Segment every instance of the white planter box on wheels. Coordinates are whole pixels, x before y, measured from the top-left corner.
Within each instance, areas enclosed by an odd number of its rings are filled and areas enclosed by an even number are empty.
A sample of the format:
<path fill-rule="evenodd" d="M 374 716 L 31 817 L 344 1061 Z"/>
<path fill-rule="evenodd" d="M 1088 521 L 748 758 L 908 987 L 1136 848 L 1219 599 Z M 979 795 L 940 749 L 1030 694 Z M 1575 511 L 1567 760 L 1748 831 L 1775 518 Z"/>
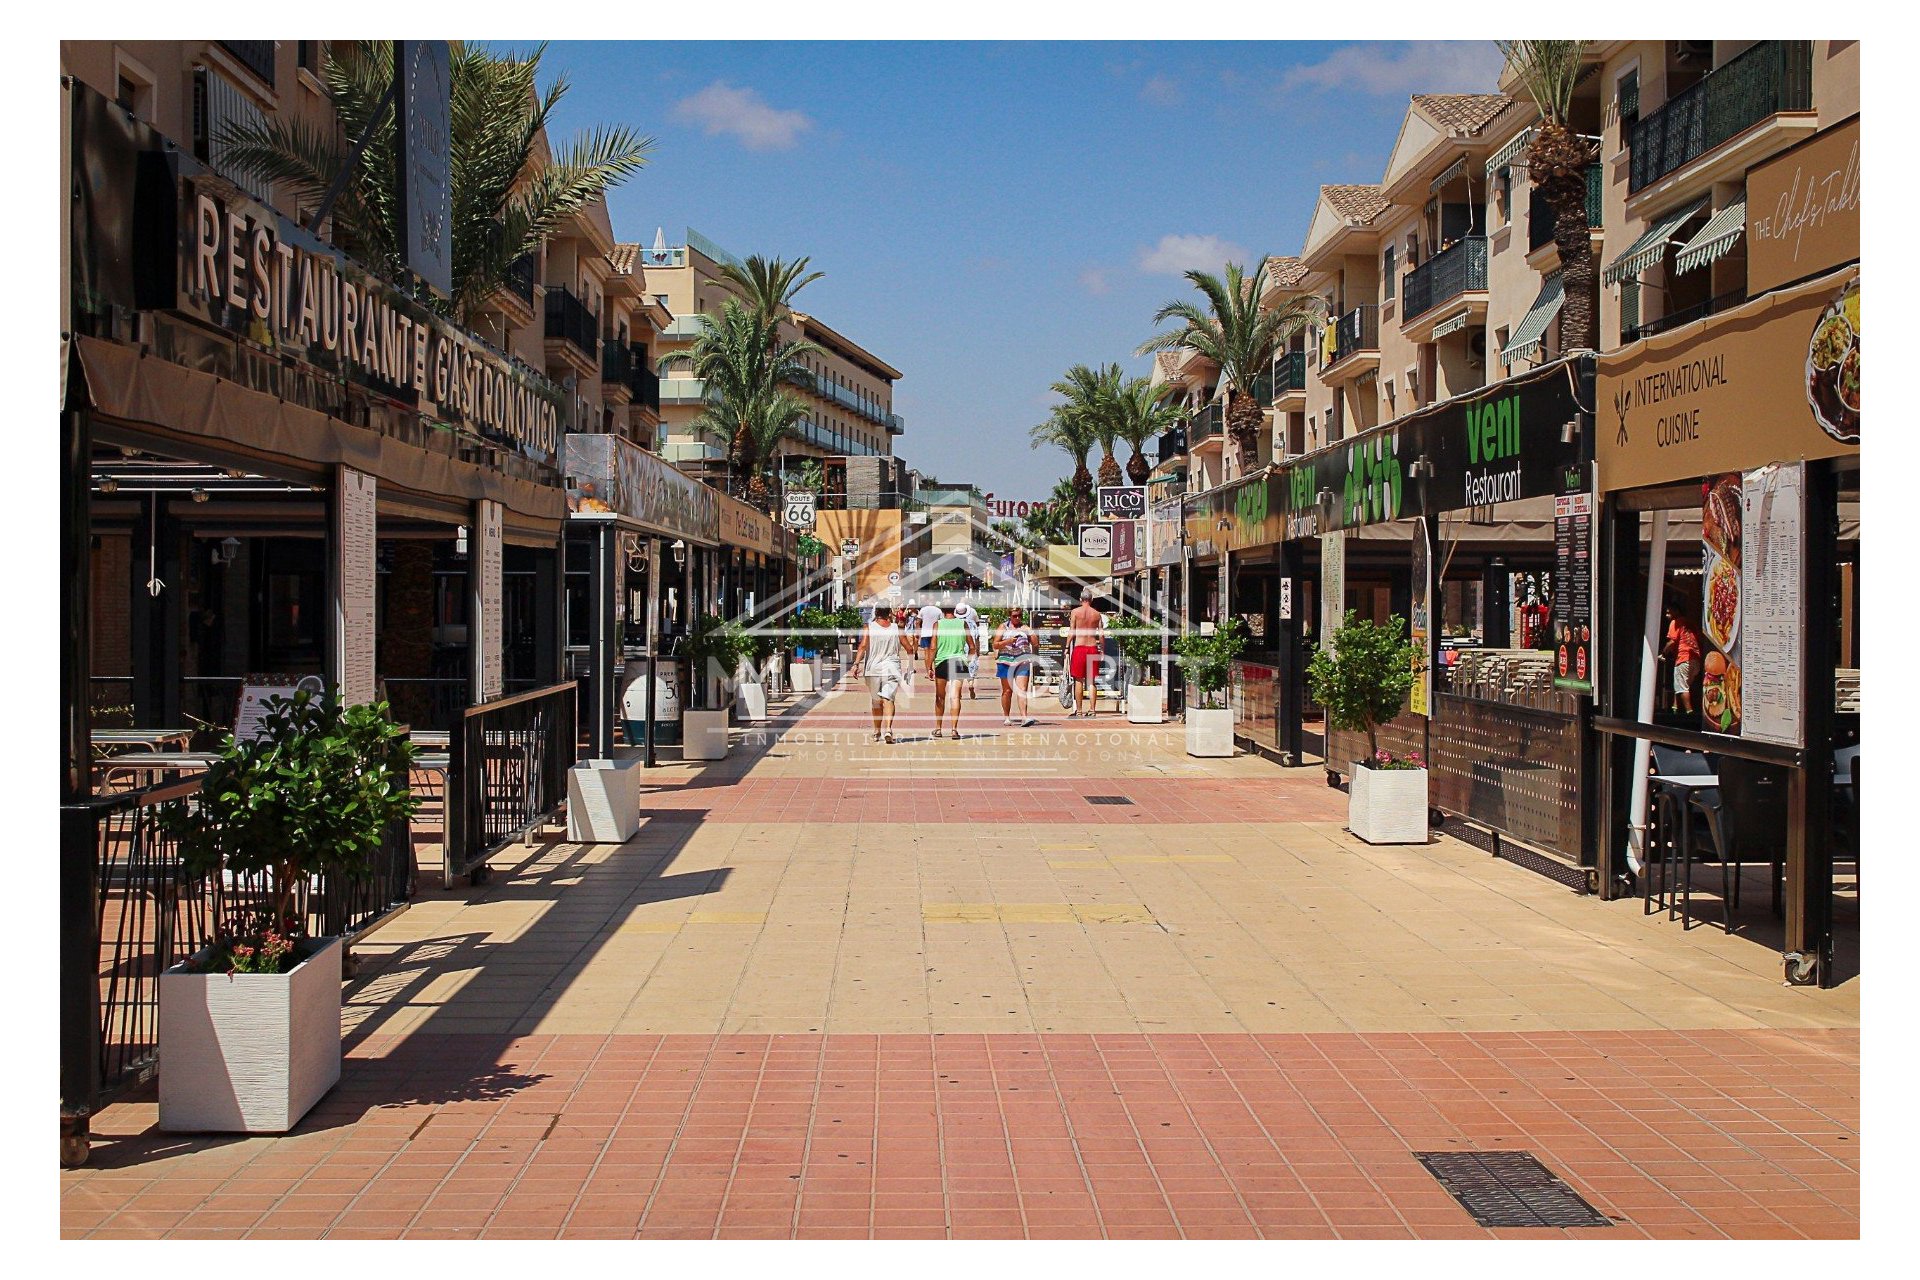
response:
<path fill-rule="evenodd" d="M 725 758 L 728 752 L 728 727 L 729 713 L 725 711 L 685 710 L 683 714 L 683 758 L 689 760 L 717 760 Z"/>
<path fill-rule="evenodd" d="M 1186 751 L 1190 756 L 1206 758 L 1233 756 L 1235 751 L 1233 736 L 1233 714 L 1230 708 L 1190 708 L 1186 712 Z"/>
<path fill-rule="evenodd" d="M 1165 688 L 1161 685 L 1128 685 L 1126 692 L 1126 709 L 1128 722 L 1138 724 L 1159 724 L 1165 721 Z"/>
<path fill-rule="evenodd" d="M 798 694 L 816 692 L 817 686 L 815 660 L 794 660 L 788 665 L 789 685 L 792 692 Z"/>
<path fill-rule="evenodd" d="M 284 1133 L 292 1129 L 341 1076 L 341 1023 L 342 939 L 335 937 L 299 941 L 300 964 L 285 974 L 239 974 L 188 971 L 184 963 L 167 970 L 159 977 L 159 1127 L 165 1131 L 191 1133 Z"/>
<path fill-rule="evenodd" d="M 1372 844 L 1426 843 L 1429 837 L 1428 772 L 1424 769 L 1376 769 L 1358 761 L 1351 767 L 1349 789 L 1349 829 L 1357 838 Z"/>

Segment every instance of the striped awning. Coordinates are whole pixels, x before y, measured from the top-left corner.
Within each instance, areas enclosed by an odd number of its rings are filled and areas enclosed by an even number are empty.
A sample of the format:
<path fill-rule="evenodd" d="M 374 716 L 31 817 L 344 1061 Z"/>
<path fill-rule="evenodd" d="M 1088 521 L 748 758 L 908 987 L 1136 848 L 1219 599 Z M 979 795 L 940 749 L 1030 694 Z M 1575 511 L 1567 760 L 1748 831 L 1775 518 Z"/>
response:
<path fill-rule="evenodd" d="M 1534 128 L 1530 127 L 1489 156 L 1486 167 L 1490 173 L 1523 162 L 1518 159 L 1530 144 L 1536 132 Z"/>
<path fill-rule="evenodd" d="M 1437 323 L 1431 333 L 1431 339 L 1435 340 L 1465 328 L 1470 321 L 1472 311 L 1468 310 Z"/>
<path fill-rule="evenodd" d="M 1690 272 L 1715 261 L 1733 248 L 1744 232 L 1746 217 L 1746 204 L 1744 198 L 1728 206 L 1712 217 L 1699 232 L 1677 254 L 1674 274 Z"/>
<path fill-rule="evenodd" d="M 1611 285 L 1638 274 L 1661 259 L 1679 227 L 1706 207 L 1709 198 L 1704 196 L 1684 207 L 1661 218 L 1627 250 L 1606 267 L 1602 275 L 1603 284 Z"/>
<path fill-rule="evenodd" d="M 1437 192 L 1454 180 L 1464 174 L 1467 168 L 1467 158 L 1463 156 L 1458 159 L 1430 183 L 1430 192 Z"/>
<path fill-rule="evenodd" d="M 1510 366 L 1521 359 L 1537 359 L 1540 355 L 1546 331 L 1560 311 L 1564 301 L 1564 284 L 1561 272 L 1554 272 L 1543 281 L 1541 289 L 1529 310 L 1511 334 L 1501 356 L 1503 365 Z"/>

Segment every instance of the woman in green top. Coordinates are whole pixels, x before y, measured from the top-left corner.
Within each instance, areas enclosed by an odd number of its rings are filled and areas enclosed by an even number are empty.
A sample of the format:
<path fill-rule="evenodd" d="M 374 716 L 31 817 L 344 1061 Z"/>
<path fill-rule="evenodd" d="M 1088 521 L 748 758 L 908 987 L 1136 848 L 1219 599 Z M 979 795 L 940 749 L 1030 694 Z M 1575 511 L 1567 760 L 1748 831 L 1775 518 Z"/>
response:
<path fill-rule="evenodd" d="M 969 661 L 977 651 L 975 639 L 964 621 L 956 617 L 955 605 L 949 600 L 941 605 L 942 617 L 934 627 L 931 645 L 927 647 L 928 673 L 935 683 L 935 739 L 942 737 L 942 714 L 947 702 L 949 683 L 953 682 L 954 693 L 949 730 L 954 741 L 959 739 L 957 727 L 960 709 L 959 682 L 965 679 Z"/>

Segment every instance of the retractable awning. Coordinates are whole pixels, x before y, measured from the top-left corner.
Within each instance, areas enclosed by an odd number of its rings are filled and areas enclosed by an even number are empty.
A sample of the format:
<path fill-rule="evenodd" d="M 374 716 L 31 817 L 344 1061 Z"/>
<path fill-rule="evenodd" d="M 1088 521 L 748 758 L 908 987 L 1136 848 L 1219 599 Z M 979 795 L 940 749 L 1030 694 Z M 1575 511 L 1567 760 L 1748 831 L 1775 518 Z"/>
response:
<path fill-rule="evenodd" d="M 1530 145 L 1535 133 L 1535 128 L 1529 127 L 1490 156 L 1487 162 L 1487 171 L 1494 174 L 1501 168 L 1515 165 L 1522 152 Z"/>
<path fill-rule="evenodd" d="M 1616 284 L 1629 277 L 1635 276 L 1662 258 L 1677 229 L 1707 206 L 1709 198 L 1704 196 L 1684 207 L 1661 218 L 1627 250 L 1606 267 L 1602 275 L 1603 284 Z"/>
<path fill-rule="evenodd" d="M 1728 206 L 1712 217 L 1705 225 L 1678 253 L 1674 270 L 1676 274 L 1689 272 L 1710 264 L 1726 254 L 1737 244 L 1744 231 L 1746 219 L 1746 205 L 1743 199 Z"/>
<path fill-rule="evenodd" d="M 1561 272 L 1555 272 L 1545 278 L 1539 293 L 1526 314 L 1510 336 L 1501 358 L 1503 365 L 1510 366 L 1521 359 L 1536 359 L 1540 354 L 1546 331 L 1560 311 L 1564 302 L 1564 281 Z"/>
<path fill-rule="evenodd" d="M 1463 329 L 1467 326 L 1471 318 L 1471 310 L 1467 310 L 1440 322 L 1435 325 L 1431 333 L 1431 339 L 1435 340 Z"/>
<path fill-rule="evenodd" d="M 1467 157 L 1461 156 L 1430 183 L 1430 192 L 1438 192 L 1452 181 L 1466 173 L 1467 167 Z"/>

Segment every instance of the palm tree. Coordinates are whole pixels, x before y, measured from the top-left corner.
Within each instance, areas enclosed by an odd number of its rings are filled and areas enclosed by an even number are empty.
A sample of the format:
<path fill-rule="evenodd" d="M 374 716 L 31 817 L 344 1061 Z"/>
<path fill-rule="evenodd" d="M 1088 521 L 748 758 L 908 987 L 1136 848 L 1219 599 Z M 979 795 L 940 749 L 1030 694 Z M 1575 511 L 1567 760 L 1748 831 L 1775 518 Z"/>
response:
<path fill-rule="evenodd" d="M 1147 377 L 1134 377 L 1122 385 L 1116 400 L 1116 435 L 1132 447 L 1132 454 L 1126 465 L 1127 479 L 1134 485 L 1145 485 L 1151 473 L 1151 468 L 1142 451 L 1151 439 L 1185 420 L 1189 413 L 1184 406 L 1168 398 L 1166 385 L 1156 386 Z"/>
<path fill-rule="evenodd" d="M 807 404 L 790 391 L 777 386 L 763 388 L 746 407 L 742 417 L 748 455 L 752 461 L 748 465 L 747 499 L 765 510 L 769 505 L 774 466 L 780 442 L 792 436 L 795 428 L 808 412 Z"/>
<path fill-rule="evenodd" d="M 1565 288 L 1560 321 L 1564 348 L 1592 350 L 1597 348 L 1596 276 L 1587 208 L 1587 170 L 1596 160 L 1592 146 L 1569 126 L 1572 100 L 1588 42 L 1573 40 L 1496 41 L 1509 67 L 1532 98 L 1542 118 L 1528 149 L 1529 178 L 1553 213 L 1553 229 Z"/>
<path fill-rule="evenodd" d="M 778 338 L 778 321 L 729 298 L 723 303 L 719 317 L 701 314 L 699 329 L 691 348 L 661 356 L 661 367 L 690 364 L 692 375 L 704 383 L 706 406 L 691 425 L 702 435 L 727 441 L 729 471 L 744 486 L 751 487 L 763 464 L 773 458 L 762 450 L 777 444 L 779 435 L 768 438 L 764 426 L 769 407 L 787 387 L 811 389 L 815 381 L 801 358 L 825 354 L 823 347 L 809 341 L 783 342 Z M 794 420 L 805 413 L 804 403 L 791 397 L 801 410 Z"/>
<path fill-rule="evenodd" d="M 1092 486 L 1093 478 L 1087 464 L 1096 442 L 1090 426 L 1082 416 L 1071 412 L 1067 405 L 1054 406 L 1047 420 L 1031 429 L 1030 436 L 1035 448 L 1047 446 L 1059 447 L 1075 460 L 1075 468 L 1069 481 L 1062 482 L 1069 488 L 1072 513 L 1076 523 L 1084 522 L 1092 510 L 1093 500 Z"/>
<path fill-rule="evenodd" d="M 455 41 L 450 56 L 450 166 L 453 293 L 449 299 L 425 298 L 424 303 L 463 321 L 502 286 L 515 262 L 537 250 L 562 222 L 645 165 L 653 141 L 623 125 L 599 126 L 560 151 L 543 167 L 532 164 L 535 150 L 568 86 L 564 77 L 554 77 L 543 96 L 536 86 L 544 44 L 523 58 L 497 55 L 475 44 Z M 246 175 L 279 185 L 307 209 L 317 209 L 345 168 L 354 142 L 373 121 L 367 147 L 350 172 L 330 215 L 336 242 L 376 274 L 391 280 L 404 279 L 394 112 L 381 106 L 394 75 L 393 43 L 369 40 L 335 45 L 321 74 L 339 126 L 281 113 L 259 125 L 230 125 L 219 140 L 227 160 Z"/>
<path fill-rule="evenodd" d="M 762 317 L 777 316 L 784 310 L 790 310 L 793 298 L 807 285 L 825 276 L 823 271 L 807 272 L 811 257 L 802 257 L 790 263 L 778 258 L 766 258 L 757 254 L 748 256 L 744 263 L 725 263 L 720 274 L 744 294 L 750 307 Z"/>
<path fill-rule="evenodd" d="M 1253 469 L 1264 415 L 1255 391 L 1255 379 L 1270 370 L 1272 359 L 1283 344 L 1318 312 L 1315 300 L 1301 297 L 1274 308 L 1261 307 L 1266 274 L 1264 265 L 1249 278 L 1238 264 L 1227 263 L 1223 279 L 1195 269 L 1184 274 L 1205 299 L 1205 308 L 1183 298 L 1168 302 L 1153 316 L 1155 325 L 1174 319 L 1178 326 L 1153 337 L 1139 347 L 1136 354 L 1143 355 L 1187 347 L 1217 364 L 1227 391 L 1226 426 L 1238 449 L 1242 472 Z"/>
<path fill-rule="evenodd" d="M 1118 486 L 1122 481 L 1122 471 L 1114 456 L 1114 447 L 1117 440 L 1117 399 L 1123 374 L 1117 364 L 1106 364 L 1095 370 L 1083 363 L 1071 367 L 1062 379 L 1052 384 L 1051 390 L 1065 398 L 1065 410 L 1080 419 L 1091 439 L 1101 447 L 1102 455 L 1098 477 L 1101 486 Z"/>

